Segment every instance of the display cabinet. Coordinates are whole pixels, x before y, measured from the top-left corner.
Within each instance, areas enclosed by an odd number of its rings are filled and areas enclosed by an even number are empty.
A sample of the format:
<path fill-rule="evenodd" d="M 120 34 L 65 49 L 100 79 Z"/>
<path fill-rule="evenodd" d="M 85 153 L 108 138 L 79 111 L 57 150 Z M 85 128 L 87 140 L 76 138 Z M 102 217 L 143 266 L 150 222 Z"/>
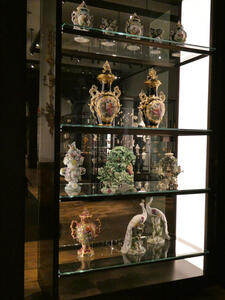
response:
<path fill-rule="evenodd" d="M 185 43 L 187 33 L 180 23 L 182 1 L 110 1 L 94 0 L 85 2 L 77 1 L 64 1 L 56 6 L 61 19 L 57 20 L 56 61 L 55 138 L 55 159 L 51 173 L 54 178 L 54 191 L 52 195 L 42 196 L 40 209 L 41 233 L 47 237 L 39 242 L 39 282 L 43 290 L 61 299 L 76 299 L 182 280 L 204 278 L 207 274 L 206 257 L 209 253 L 207 245 L 207 223 L 205 219 L 210 191 L 208 184 L 208 162 L 207 143 L 212 132 L 205 124 L 195 129 L 195 120 L 201 112 L 190 114 L 190 127 L 180 127 L 180 121 L 185 113 L 180 107 L 182 95 L 179 89 L 180 73 L 183 67 L 213 54 L 215 49 Z M 192 73 L 188 74 L 186 89 L 191 89 Z M 51 176 L 42 169 L 45 177 Z M 54 43 L 49 42 L 50 51 Z M 193 157 L 199 155 L 198 160 Z"/>

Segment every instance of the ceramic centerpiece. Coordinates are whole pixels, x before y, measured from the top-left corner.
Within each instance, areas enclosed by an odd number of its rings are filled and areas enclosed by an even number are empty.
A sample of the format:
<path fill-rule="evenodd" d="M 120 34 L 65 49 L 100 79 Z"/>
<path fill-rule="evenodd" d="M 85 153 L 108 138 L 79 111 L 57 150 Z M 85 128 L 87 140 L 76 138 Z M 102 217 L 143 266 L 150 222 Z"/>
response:
<path fill-rule="evenodd" d="M 107 194 L 120 192 L 137 191 L 134 187 L 134 178 L 133 165 L 135 162 L 136 158 L 132 151 L 126 147 L 122 146 L 117 146 L 110 151 L 107 161 L 104 167 L 100 168 L 98 178 L 103 186 L 100 192 Z"/>
<path fill-rule="evenodd" d="M 81 245 L 81 249 L 77 250 L 78 257 L 92 257 L 94 254 L 94 250 L 91 248 L 90 243 L 97 237 L 101 230 L 101 222 L 99 218 L 95 219 L 97 220 L 92 220 L 92 215 L 86 210 L 85 210 L 79 215 L 80 221 L 74 220 L 72 220 L 70 227 L 71 231 L 71 235 L 73 239 L 78 241 Z"/>
<path fill-rule="evenodd" d="M 158 128 L 161 121 L 162 120 L 165 113 L 165 103 L 164 105 L 165 98 L 165 94 L 161 91 L 158 95 L 158 88 L 161 84 L 161 83 L 158 79 L 158 77 L 156 71 L 152 68 L 151 68 L 147 77 L 147 81 L 146 79 L 145 84 L 146 85 L 148 89 L 148 93 L 147 94 L 142 90 L 139 95 L 140 100 L 141 100 L 140 104 L 138 108 L 142 112 L 143 120 L 145 124 L 146 127 L 157 128 Z"/>
<path fill-rule="evenodd" d="M 170 36 L 171 40 L 181 44 L 185 43 L 187 36 L 187 34 L 184 29 L 180 21 L 178 21 L 178 23 L 176 25 L 174 30 L 172 30 Z M 173 51 L 172 54 L 172 56 L 176 57 L 180 57 L 180 51 Z"/>
<path fill-rule="evenodd" d="M 76 143 L 74 141 L 73 143 L 69 145 L 69 149 L 66 154 L 64 158 L 63 162 L 66 167 L 60 169 L 60 175 L 63 176 L 68 183 L 65 187 L 65 192 L 71 197 L 76 195 L 80 193 L 81 189 L 81 188 L 78 182 L 81 178 L 81 175 L 84 175 L 86 170 L 82 167 L 84 158 L 81 154 L 81 151 L 76 147 Z"/>
<path fill-rule="evenodd" d="M 141 20 L 137 15 L 135 12 L 134 14 L 130 16 L 129 20 L 126 22 L 125 31 L 127 33 L 132 35 L 136 35 L 134 37 L 130 37 L 133 38 L 138 39 L 138 36 L 142 36 L 143 34 L 143 24 L 142 26 Z M 136 51 L 140 49 L 140 46 L 133 44 L 129 44 L 128 46 L 127 44 L 127 49 L 131 51 Z"/>
<path fill-rule="evenodd" d="M 111 68 L 107 60 L 103 66 L 103 70 L 102 74 L 99 74 L 97 78 L 100 82 L 102 86 L 101 91 L 99 91 L 96 85 L 92 85 L 92 86 L 89 92 L 91 96 L 91 103 L 89 104 L 91 112 L 92 112 L 99 125 L 112 125 L 114 118 L 116 117 L 120 110 L 121 105 L 119 99 L 121 92 L 118 86 L 114 87 L 112 92 L 112 82 L 118 78 L 112 73 Z"/>
<path fill-rule="evenodd" d="M 159 185 L 159 189 L 164 190 L 176 190 L 178 186 L 177 182 L 177 178 L 178 176 L 181 172 L 181 168 L 182 167 L 178 166 L 177 160 L 173 153 L 165 153 L 164 157 L 160 159 L 159 163 L 156 169 L 156 174 L 159 175 L 160 179 L 161 179 L 158 185 Z"/>
<path fill-rule="evenodd" d="M 79 26 L 90 27 L 91 27 L 93 22 L 93 16 L 90 15 L 90 11 L 87 7 L 86 3 L 84 1 L 72 12 L 71 17 L 71 19 L 74 25 L 73 28 L 79 30 L 87 31 L 88 30 Z M 89 42 L 89 38 L 88 38 L 84 36 L 77 36 L 73 39 L 76 41 L 80 43 L 85 43 Z"/>
<path fill-rule="evenodd" d="M 176 25 L 174 30 L 172 31 L 171 32 L 171 40 L 177 42 L 181 43 L 185 43 L 187 36 L 187 34 L 184 29 L 183 26 L 179 20 L 178 23 Z"/>

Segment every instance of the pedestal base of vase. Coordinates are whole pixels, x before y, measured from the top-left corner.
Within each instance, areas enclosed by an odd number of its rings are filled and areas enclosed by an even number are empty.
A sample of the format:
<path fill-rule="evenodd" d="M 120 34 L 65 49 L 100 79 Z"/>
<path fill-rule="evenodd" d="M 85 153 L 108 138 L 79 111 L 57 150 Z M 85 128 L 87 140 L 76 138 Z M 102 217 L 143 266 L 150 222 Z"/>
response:
<path fill-rule="evenodd" d="M 112 126 L 112 124 L 111 123 L 105 124 L 100 123 L 100 124 L 97 125 L 100 126 Z"/>
<path fill-rule="evenodd" d="M 83 247 L 77 251 L 77 254 L 79 258 L 84 258 L 93 257 L 94 255 L 94 250 L 92 248 L 88 247 Z"/>
<path fill-rule="evenodd" d="M 150 128 L 158 128 L 159 127 L 159 123 L 158 125 L 148 125 L 145 127 Z"/>

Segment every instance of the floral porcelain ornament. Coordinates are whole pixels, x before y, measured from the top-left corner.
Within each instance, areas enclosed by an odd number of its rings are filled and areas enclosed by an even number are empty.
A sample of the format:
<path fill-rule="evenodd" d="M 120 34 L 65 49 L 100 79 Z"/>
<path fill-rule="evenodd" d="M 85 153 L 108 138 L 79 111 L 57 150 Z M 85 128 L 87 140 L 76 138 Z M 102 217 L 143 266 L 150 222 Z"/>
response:
<path fill-rule="evenodd" d="M 121 92 L 118 86 L 114 87 L 114 90 L 112 91 L 112 82 L 118 78 L 112 73 L 111 68 L 108 61 L 106 61 L 103 66 L 103 70 L 101 74 L 98 75 L 97 79 L 101 82 L 102 86 L 101 92 L 99 92 L 97 86 L 93 84 L 89 92 L 91 96 L 91 103 L 89 104 L 91 112 L 97 120 L 99 125 L 111 125 L 115 117 L 116 117 L 120 110 L 121 105 L 119 99 Z M 105 86 L 109 86 L 108 90 L 105 90 Z"/>
<path fill-rule="evenodd" d="M 81 154 L 81 151 L 76 147 L 76 143 L 74 141 L 70 146 L 69 144 L 69 149 L 64 158 L 63 162 L 66 167 L 60 169 L 60 175 L 63 176 L 68 183 L 65 187 L 65 192 L 71 197 L 80 193 L 81 189 L 81 188 L 78 182 L 81 178 L 81 175 L 84 175 L 86 170 L 82 166 L 84 158 Z"/>
<path fill-rule="evenodd" d="M 118 146 L 112 149 L 107 159 L 107 161 L 104 167 L 100 168 L 98 178 L 103 185 L 103 188 L 101 189 L 102 193 L 111 193 L 120 192 L 135 191 L 134 184 L 134 178 L 133 165 L 135 162 L 136 158 L 132 151 L 124 146 Z"/>
<path fill-rule="evenodd" d="M 178 21 L 178 23 L 176 25 L 174 30 L 172 31 L 171 32 L 170 36 L 171 40 L 181 44 L 184 44 L 186 42 L 187 34 L 184 30 L 182 25 L 180 21 Z M 174 53 L 173 51 L 171 55 L 175 57 L 180 57 L 180 51 L 175 51 Z"/>
<path fill-rule="evenodd" d="M 82 28 L 79 26 L 90 27 L 91 27 L 93 22 L 93 16 L 90 15 L 90 11 L 87 7 L 86 3 L 84 1 L 72 12 L 71 17 L 71 19 L 74 25 L 73 28 L 79 30 L 87 31 L 87 29 Z M 73 39 L 76 41 L 80 43 L 85 43 L 89 42 L 89 38 L 82 36 L 77 36 Z"/>
<path fill-rule="evenodd" d="M 141 100 L 140 104 L 138 108 L 142 113 L 144 122 L 146 127 L 157 128 L 158 128 L 161 121 L 162 120 L 165 113 L 165 106 L 164 102 L 166 97 L 165 98 L 165 94 L 161 91 L 158 96 L 158 88 L 161 84 L 160 80 L 158 80 L 158 76 L 154 68 L 151 68 L 147 77 L 147 80 L 143 83 L 147 86 L 149 91 L 149 95 L 145 95 L 147 94 L 142 90 L 139 95 L 140 100 Z"/>
<path fill-rule="evenodd" d="M 94 250 L 91 248 L 90 243 L 97 237 L 101 230 L 101 222 L 99 218 L 98 218 L 94 221 L 91 220 L 92 216 L 89 212 L 88 210 L 84 210 L 79 216 L 80 218 L 80 222 L 76 220 L 72 220 L 70 227 L 71 231 L 71 235 L 73 239 L 78 241 L 81 245 L 81 249 L 77 251 L 78 257 L 82 258 L 87 257 L 92 257 L 94 254 Z"/>
<path fill-rule="evenodd" d="M 177 160 L 173 153 L 165 153 L 164 157 L 160 159 L 158 166 L 156 169 L 156 174 L 159 175 L 159 176 L 161 180 L 158 185 L 160 190 L 176 190 L 178 186 L 177 182 L 177 178 L 178 176 L 181 172 L 181 168 L 182 167 L 178 166 Z"/>
<path fill-rule="evenodd" d="M 185 43 L 187 37 L 187 33 L 184 30 L 183 26 L 179 20 L 176 25 L 175 30 L 171 31 L 171 40 L 177 42 L 181 43 Z"/>
<path fill-rule="evenodd" d="M 143 34 L 143 26 L 141 22 L 141 20 L 137 15 L 135 12 L 134 14 L 130 16 L 129 20 L 126 22 L 125 31 L 126 33 L 137 36 L 138 37 L 131 37 L 134 39 L 139 39 L 138 36 L 142 36 Z M 127 47 L 128 50 L 132 51 L 136 51 L 140 49 L 140 46 L 133 44 L 129 44 Z"/>

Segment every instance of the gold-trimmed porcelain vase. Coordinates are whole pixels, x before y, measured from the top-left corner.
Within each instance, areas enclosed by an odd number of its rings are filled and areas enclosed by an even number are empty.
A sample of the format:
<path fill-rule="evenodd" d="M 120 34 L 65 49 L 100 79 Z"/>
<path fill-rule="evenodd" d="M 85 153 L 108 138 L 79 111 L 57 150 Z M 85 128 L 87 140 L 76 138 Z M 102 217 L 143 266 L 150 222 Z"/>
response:
<path fill-rule="evenodd" d="M 158 128 L 160 123 L 162 120 L 165 113 L 165 106 L 164 102 L 166 97 L 165 98 L 165 94 L 161 91 L 158 96 L 158 88 L 161 84 L 161 83 L 158 79 L 158 77 L 156 71 L 152 68 L 151 68 L 147 77 L 145 84 L 148 88 L 148 95 L 142 90 L 139 95 L 139 97 L 141 101 L 139 107 L 138 107 L 140 112 L 141 111 L 143 116 L 143 120 L 145 124 L 146 127 L 154 128 Z"/>
<path fill-rule="evenodd" d="M 97 78 L 102 84 L 102 89 L 100 93 L 97 87 L 93 84 L 89 92 L 91 96 L 90 109 L 94 116 L 97 120 L 99 125 L 112 125 L 113 121 L 119 112 L 121 105 L 119 99 L 121 92 L 118 86 L 114 87 L 112 92 L 112 85 L 113 81 L 117 79 L 117 78 L 112 72 L 107 60 L 103 66 L 103 73 L 99 74 Z"/>

